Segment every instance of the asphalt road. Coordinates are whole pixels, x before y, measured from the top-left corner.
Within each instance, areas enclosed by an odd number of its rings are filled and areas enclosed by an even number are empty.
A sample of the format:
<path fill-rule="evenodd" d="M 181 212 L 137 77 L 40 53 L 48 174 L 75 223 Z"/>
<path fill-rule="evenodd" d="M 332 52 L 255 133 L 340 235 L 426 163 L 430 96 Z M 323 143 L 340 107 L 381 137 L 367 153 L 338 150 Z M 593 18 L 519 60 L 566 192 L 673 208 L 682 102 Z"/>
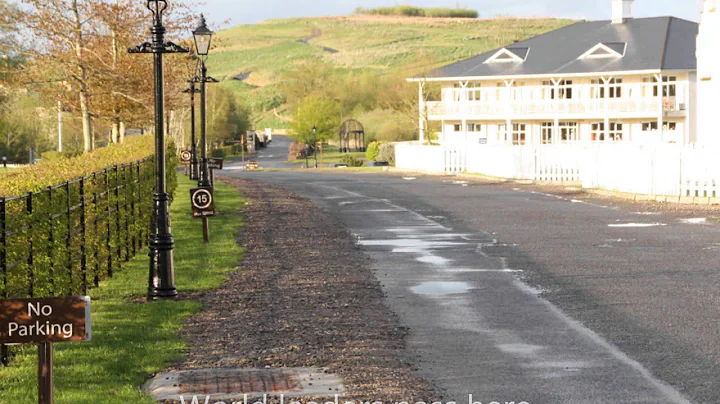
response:
<path fill-rule="evenodd" d="M 351 175 L 338 173 L 284 172 L 228 173 L 237 176 L 282 185 L 309 199 L 345 222 L 374 261 L 374 269 L 386 292 L 388 304 L 410 330 L 409 350 L 422 375 L 441 389 L 445 399 L 465 403 L 469 394 L 482 403 L 524 401 L 531 404 L 668 403 L 720 403 L 718 261 L 720 254 L 720 226 L 667 213 L 635 211 L 632 206 L 610 207 L 502 186 L 467 184 L 454 178 L 406 177 L 370 174 Z"/>
<path fill-rule="evenodd" d="M 253 160 L 257 161 L 261 168 L 297 168 L 298 166 L 288 163 L 287 159 L 289 151 L 289 147 L 293 140 L 285 136 L 278 136 L 276 135 L 267 147 L 259 149 L 253 154 L 246 156 L 246 161 Z M 235 161 L 235 162 L 227 164 L 226 169 L 229 171 L 240 170 L 244 168 L 244 166 L 241 161 Z"/>

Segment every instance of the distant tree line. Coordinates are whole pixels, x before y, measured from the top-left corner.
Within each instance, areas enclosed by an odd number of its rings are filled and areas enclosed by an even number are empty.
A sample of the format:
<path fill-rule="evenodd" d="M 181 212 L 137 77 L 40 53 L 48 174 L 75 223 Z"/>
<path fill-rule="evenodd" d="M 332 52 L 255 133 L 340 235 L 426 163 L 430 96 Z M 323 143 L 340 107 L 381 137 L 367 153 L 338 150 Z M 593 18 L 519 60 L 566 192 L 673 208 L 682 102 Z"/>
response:
<path fill-rule="evenodd" d="M 447 8 L 422 8 L 404 5 L 390 7 L 382 7 L 370 9 L 359 7 L 355 10 L 355 14 L 366 15 L 400 16 L 413 17 L 448 18 L 479 18 L 479 13 L 474 10 L 455 8 L 457 9 Z"/>

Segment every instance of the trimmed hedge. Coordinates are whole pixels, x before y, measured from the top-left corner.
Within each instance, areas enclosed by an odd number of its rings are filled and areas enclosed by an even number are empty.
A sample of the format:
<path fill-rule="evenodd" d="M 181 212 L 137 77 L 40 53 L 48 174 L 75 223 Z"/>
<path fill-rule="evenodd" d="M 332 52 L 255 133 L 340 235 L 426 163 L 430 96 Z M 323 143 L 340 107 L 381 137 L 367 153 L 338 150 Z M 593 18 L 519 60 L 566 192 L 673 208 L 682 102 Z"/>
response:
<path fill-rule="evenodd" d="M 124 143 L 111 145 L 87 154 L 69 158 L 52 159 L 47 161 L 42 161 L 37 164 L 14 170 L 5 174 L 0 182 L 0 196 L 12 196 L 21 195 L 31 191 L 37 191 L 73 179 L 83 177 L 112 166 L 130 163 L 144 159 L 154 154 L 154 136 L 136 136 L 127 138 Z M 169 150 L 174 148 L 168 146 Z"/>
<path fill-rule="evenodd" d="M 82 294 L 118 270 L 122 264 L 138 253 L 144 252 L 150 232 L 155 184 L 155 163 L 152 157 L 154 146 L 153 138 L 148 136 L 128 139 L 126 143 L 112 146 L 81 156 L 42 163 L 15 171 L 4 177 L 11 178 L 1 185 L 4 193 L 17 196 L 0 198 L 0 235 L 4 235 L 0 249 L 0 299 L 8 297 L 43 297 Z M 167 173 L 168 192 L 172 194 L 177 186 L 177 171 L 171 168 Z M 167 167 L 176 167 L 177 161 L 175 146 L 168 146 Z"/>

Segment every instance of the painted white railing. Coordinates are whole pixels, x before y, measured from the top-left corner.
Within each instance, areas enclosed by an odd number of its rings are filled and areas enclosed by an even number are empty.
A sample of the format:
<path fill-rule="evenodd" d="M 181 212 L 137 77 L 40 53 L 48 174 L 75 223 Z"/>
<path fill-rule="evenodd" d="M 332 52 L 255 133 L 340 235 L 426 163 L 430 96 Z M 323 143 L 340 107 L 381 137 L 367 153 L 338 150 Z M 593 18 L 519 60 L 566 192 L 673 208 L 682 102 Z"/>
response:
<path fill-rule="evenodd" d="M 442 146 L 423 146 L 419 144 L 398 143 L 396 147 L 396 165 L 401 168 L 440 172 L 469 172 L 504 178 L 546 181 L 579 182 L 586 188 L 595 188 L 637 194 L 685 197 L 720 197 L 720 149 L 668 144 L 654 145 L 613 144 L 597 145 L 511 146 L 499 146 L 485 145 L 466 147 L 449 144 Z"/>

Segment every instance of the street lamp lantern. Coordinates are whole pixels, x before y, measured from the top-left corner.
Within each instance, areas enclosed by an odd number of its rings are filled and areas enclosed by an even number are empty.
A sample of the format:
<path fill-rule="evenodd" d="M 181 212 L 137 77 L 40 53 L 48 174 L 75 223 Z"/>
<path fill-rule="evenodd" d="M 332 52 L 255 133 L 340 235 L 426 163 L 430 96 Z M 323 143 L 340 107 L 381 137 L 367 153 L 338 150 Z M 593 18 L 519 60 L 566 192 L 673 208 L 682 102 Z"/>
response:
<path fill-rule="evenodd" d="M 167 298 L 175 298 L 178 293 L 175 285 L 174 262 L 173 254 L 174 246 L 174 240 L 172 235 L 169 211 L 169 198 L 166 176 L 167 171 L 165 154 L 166 150 L 164 131 L 164 94 L 163 55 L 169 53 L 188 53 L 188 50 L 172 42 L 166 42 L 164 37 L 166 29 L 163 25 L 162 16 L 167 7 L 167 0 L 144 0 L 146 7 L 153 13 L 153 23 L 150 30 L 152 37 L 151 42 L 146 42 L 135 47 L 128 49 L 129 53 L 153 54 L 154 62 L 155 144 L 155 162 L 156 166 L 155 175 L 156 185 L 153 200 L 152 228 L 149 243 L 150 270 L 149 274 L 148 299 Z"/>
<path fill-rule="evenodd" d="M 196 51 L 198 55 L 203 56 L 207 56 L 209 53 L 213 33 L 207 26 L 205 18 L 202 13 L 200 17 L 200 22 L 198 26 L 192 33 L 194 37 L 196 47 Z"/>
<path fill-rule="evenodd" d="M 218 83 L 218 80 L 208 76 L 207 71 L 206 60 L 209 53 L 210 45 L 213 32 L 208 29 L 204 15 L 201 14 L 199 25 L 193 32 L 196 46 L 196 52 L 200 57 L 200 63 L 199 76 L 194 79 L 195 83 L 200 83 L 200 130 L 201 137 L 200 142 L 201 160 L 200 164 L 201 166 L 199 184 L 200 187 L 210 187 L 212 184 L 208 167 L 207 150 L 207 114 L 206 110 L 207 104 L 207 98 L 206 83 Z"/>

